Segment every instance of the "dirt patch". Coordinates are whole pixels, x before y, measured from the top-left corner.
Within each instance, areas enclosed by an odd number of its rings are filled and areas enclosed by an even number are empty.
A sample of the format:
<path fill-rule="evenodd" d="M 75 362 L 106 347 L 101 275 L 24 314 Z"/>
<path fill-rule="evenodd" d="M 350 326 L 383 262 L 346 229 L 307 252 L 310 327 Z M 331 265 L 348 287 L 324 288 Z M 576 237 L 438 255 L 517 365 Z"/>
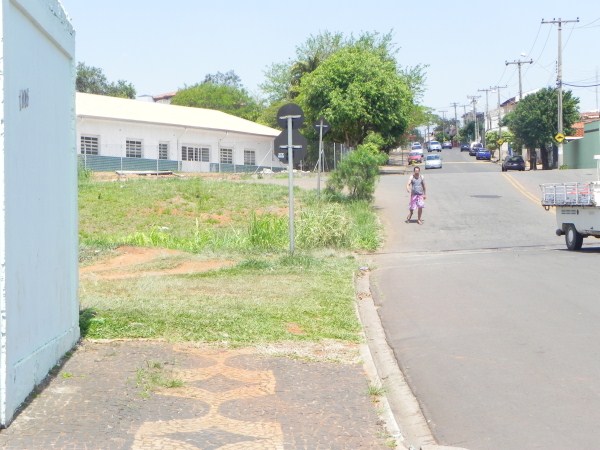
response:
<path fill-rule="evenodd" d="M 148 276 L 155 276 L 198 273 L 232 266 L 234 261 L 217 259 L 205 260 L 181 251 L 159 248 L 147 248 L 124 246 L 116 249 L 116 255 L 95 264 L 80 268 L 80 276 L 104 279 L 119 279 Z"/>

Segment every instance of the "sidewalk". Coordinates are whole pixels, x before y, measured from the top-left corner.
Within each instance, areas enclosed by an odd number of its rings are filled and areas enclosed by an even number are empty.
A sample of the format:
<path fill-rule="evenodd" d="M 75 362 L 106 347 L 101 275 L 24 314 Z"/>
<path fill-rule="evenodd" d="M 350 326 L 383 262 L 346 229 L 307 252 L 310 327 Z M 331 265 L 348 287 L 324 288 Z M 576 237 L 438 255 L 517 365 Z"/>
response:
<path fill-rule="evenodd" d="M 82 342 L 47 385 L 0 435 L 0 449 L 298 449 L 385 449 L 387 437 L 368 392 L 368 382 L 361 363 L 311 362 L 285 357 L 266 356 L 252 349 L 227 350 L 189 344 L 178 345 L 162 342 L 136 341 Z M 160 387 L 159 384 L 170 384 L 175 387 Z"/>

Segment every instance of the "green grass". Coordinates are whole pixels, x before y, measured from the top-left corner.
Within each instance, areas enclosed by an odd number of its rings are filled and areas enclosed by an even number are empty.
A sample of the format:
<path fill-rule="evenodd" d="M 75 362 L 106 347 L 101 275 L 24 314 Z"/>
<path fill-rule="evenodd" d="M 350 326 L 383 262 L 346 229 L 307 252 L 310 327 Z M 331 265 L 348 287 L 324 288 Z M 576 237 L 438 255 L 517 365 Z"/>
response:
<path fill-rule="evenodd" d="M 335 339 L 357 342 L 359 329 L 354 310 L 354 292 L 351 276 L 357 265 L 353 258 L 319 257 L 297 255 L 272 258 L 256 258 L 242 261 L 234 267 L 199 274 L 140 278 L 117 280 L 82 280 L 80 297 L 83 309 L 80 320 L 81 331 L 87 338 L 160 338 L 172 341 L 196 341 L 225 343 L 236 345 L 295 340 L 318 341 L 322 339 Z M 302 330 L 301 334 L 290 333 L 288 324 L 294 324 Z"/>
<path fill-rule="evenodd" d="M 257 250 L 284 251 L 289 247 L 287 187 L 196 178 L 186 179 L 136 180 L 122 183 L 81 182 L 79 191 L 80 215 L 80 242 L 87 247 L 113 248 L 122 244 L 173 248 L 197 253 L 208 252 L 253 252 Z M 379 244 L 379 228 L 370 204 L 363 202 L 354 202 L 318 200 L 313 192 L 298 190 L 294 223 L 297 249 L 335 248 L 349 250 L 374 250 Z"/>
<path fill-rule="evenodd" d="M 352 253 L 377 249 L 380 241 L 380 228 L 371 205 L 365 202 L 349 202 L 324 196 L 319 200 L 314 192 L 297 189 L 295 211 L 296 251 L 293 256 L 288 254 L 289 242 L 286 187 L 208 179 L 166 179 L 103 183 L 90 181 L 80 183 L 80 264 L 88 265 L 111 256 L 120 244 L 185 250 L 188 254 L 172 255 L 138 264 L 134 270 L 158 271 L 172 268 L 184 261 L 206 256 L 236 262 L 233 267 L 188 275 L 142 276 L 110 280 L 99 277 L 82 277 L 80 284 L 80 325 L 84 338 L 143 338 L 220 343 L 236 346 L 287 341 L 318 341 L 329 339 L 357 342 L 359 327 L 354 308 L 353 272 L 360 266 Z"/>

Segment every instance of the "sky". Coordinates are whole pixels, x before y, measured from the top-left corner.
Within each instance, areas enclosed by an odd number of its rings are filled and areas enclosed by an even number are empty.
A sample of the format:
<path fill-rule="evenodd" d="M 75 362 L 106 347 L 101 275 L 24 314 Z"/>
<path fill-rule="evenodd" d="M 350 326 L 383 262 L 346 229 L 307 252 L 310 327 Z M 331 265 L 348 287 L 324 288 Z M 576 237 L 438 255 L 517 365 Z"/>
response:
<path fill-rule="evenodd" d="M 334 0 L 305 0 L 300 2 L 229 0 L 212 1 L 192 0 L 149 1 L 143 0 L 61 0 L 76 30 L 76 60 L 100 68 L 110 81 L 124 80 L 133 84 L 138 96 L 159 95 L 201 82 L 206 74 L 233 70 L 251 94 L 261 95 L 259 85 L 265 81 L 264 73 L 274 63 L 285 62 L 295 57 L 297 48 L 310 37 L 325 31 L 357 36 L 364 32 L 390 33 L 397 48 L 396 58 L 401 67 L 426 66 L 425 93 L 419 103 L 448 118 L 454 117 L 453 102 L 458 104 L 457 115 L 471 109 L 469 96 L 477 96 L 477 110 L 494 109 L 498 101 L 498 92 L 482 91 L 500 85 L 500 101 L 519 95 L 518 65 L 504 62 L 533 60 L 532 64 L 522 63 L 521 68 L 523 93 L 557 84 L 558 24 L 542 24 L 542 20 L 580 21 L 562 23 L 563 82 L 583 87 L 563 86 L 580 99 L 580 111 L 597 110 L 600 72 L 600 3 L 596 0 L 507 0 L 495 3 L 487 2 L 426 0 L 422 2 L 395 0 L 346 1 Z"/>

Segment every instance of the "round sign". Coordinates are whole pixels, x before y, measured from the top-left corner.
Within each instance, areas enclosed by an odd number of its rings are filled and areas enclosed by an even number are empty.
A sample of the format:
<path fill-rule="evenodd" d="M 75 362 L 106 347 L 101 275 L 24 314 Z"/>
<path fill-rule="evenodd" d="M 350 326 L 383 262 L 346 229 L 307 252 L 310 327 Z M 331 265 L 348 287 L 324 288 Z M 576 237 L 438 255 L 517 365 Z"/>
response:
<path fill-rule="evenodd" d="M 288 117 L 292 116 L 292 128 L 297 129 L 301 127 L 304 121 L 304 115 L 302 110 L 297 104 L 290 103 L 283 106 L 278 110 L 277 117 L 277 121 L 280 127 L 286 129 L 288 126 Z"/>

